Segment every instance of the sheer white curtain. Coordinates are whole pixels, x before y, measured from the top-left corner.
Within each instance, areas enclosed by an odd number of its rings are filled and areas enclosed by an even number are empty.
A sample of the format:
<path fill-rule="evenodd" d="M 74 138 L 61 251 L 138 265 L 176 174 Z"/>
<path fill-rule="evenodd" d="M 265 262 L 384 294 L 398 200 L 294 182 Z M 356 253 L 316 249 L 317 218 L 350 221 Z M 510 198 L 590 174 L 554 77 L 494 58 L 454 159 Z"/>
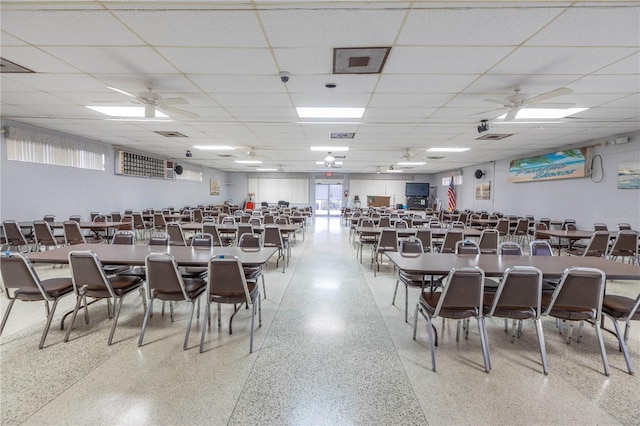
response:
<path fill-rule="evenodd" d="M 28 162 L 71 167 L 105 171 L 105 155 L 102 153 L 89 151 L 73 147 L 65 146 L 61 146 L 14 137 L 11 134 L 7 139 L 7 160 Z"/>
<path fill-rule="evenodd" d="M 276 203 L 281 200 L 296 204 L 309 204 L 309 179 L 279 179 L 257 178 L 248 178 L 248 192 L 255 194 L 254 200 L 259 203 L 263 201 L 271 203 Z"/>

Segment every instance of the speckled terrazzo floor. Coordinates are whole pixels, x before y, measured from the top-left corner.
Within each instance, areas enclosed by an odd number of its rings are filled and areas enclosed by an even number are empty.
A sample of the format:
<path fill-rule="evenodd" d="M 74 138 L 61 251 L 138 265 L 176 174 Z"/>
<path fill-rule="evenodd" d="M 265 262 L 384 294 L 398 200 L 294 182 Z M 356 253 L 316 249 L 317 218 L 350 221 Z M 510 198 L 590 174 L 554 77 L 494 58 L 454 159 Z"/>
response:
<path fill-rule="evenodd" d="M 396 306 L 390 305 L 396 278 L 387 260 L 377 278 L 372 275 L 366 250 L 363 265 L 356 258 L 356 252 L 348 240 L 348 232 L 337 219 L 318 218 L 303 243 L 300 237 L 293 248 L 291 262 L 284 275 L 272 262 L 266 275 L 268 298 L 263 301 L 263 326 L 256 330 L 254 354 L 249 354 L 249 311 L 239 312 L 234 321 L 234 335 L 228 335 L 229 308 L 223 308 L 223 328 L 212 327 L 206 334 L 205 353 L 197 353 L 201 323 L 194 323 L 188 351 L 182 351 L 187 306 L 177 306 L 174 324 L 168 316 L 155 315 L 148 326 L 144 346 L 138 349 L 137 340 L 143 314 L 139 296 L 132 296 L 125 301 L 112 347 L 106 344 L 110 325 L 104 302 L 91 306 L 91 324 L 77 321 L 68 343 L 64 343 L 58 320 L 74 304 L 71 296 L 61 303 L 44 350 L 36 350 L 44 322 L 44 310 L 41 303 L 16 303 L 0 342 L 0 407 L 2 424 L 258 424 L 333 425 L 358 424 L 637 424 L 640 420 L 640 378 L 629 375 L 613 334 L 604 333 L 612 373 L 605 378 L 593 329 L 585 328 L 583 343 L 566 345 L 550 318 L 543 321 L 549 358 L 550 376 L 543 376 L 534 328 L 526 323 L 524 336 L 512 345 L 499 320 L 489 320 L 489 339 L 493 368 L 490 374 L 484 373 L 477 329 L 472 326 L 469 339 L 455 342 L 455 322 L 439 323 L 438 372 L 431 371 L 426 322 L 420 321 L 416 342 L 411 337 L 412 327 L 404 322 L 404 293 L 400 290 Z M 630 342 L 631 357 L 640 369 L 640 324 L 633 325 Z M 609 282 L 610 292 L 632 295 L 640 290 L 639 282 Z M 37 267 L 42 278 L 69 274 L 68 268 Z M 418 291 L 409 291 L 410 309 L 414 307 Z"/>

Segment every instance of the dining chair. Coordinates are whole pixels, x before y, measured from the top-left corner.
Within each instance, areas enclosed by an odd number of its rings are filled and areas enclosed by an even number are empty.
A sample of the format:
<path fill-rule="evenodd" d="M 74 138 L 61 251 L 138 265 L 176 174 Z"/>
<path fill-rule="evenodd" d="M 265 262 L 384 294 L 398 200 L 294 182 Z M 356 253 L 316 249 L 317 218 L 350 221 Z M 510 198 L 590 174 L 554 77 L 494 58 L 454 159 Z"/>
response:
<path fill-rule="evenodd" d="M 623 263 L 628 259 L 628 263 L 631 264 L 635 263 L 639 265 L 638 253 L 638 232 L 631 230 L 619 230 L 617 235 L 608 253 L 608 257 L 612 260 L 618 260 L 620 257 Z"/>
<path fill-rule="evenodd" d="M 481 253 L 479 246 L 476 242 L 468 240 L 462 240 L 455 243 L 455 254 L 480 255 Z"/>
<path fill-rule="evenodd" d="M 184 301 L 191 303 L 191 308 L 183 345 L 183 351 L 187 348 L 195 307 L 198 302 L 200 297 L 206 291 L 206 281 L 201 278 L 186 278 L 181 275 L 174 257 L 170 254 L 166 253 L 150 253 L 145 259 L 146 281 L 146 292 L 148 299 L 146 306 L 145 314 L 138 342 L 138 347 L 142 346 L 145 333 L 149 318 L 152 314 L 154 300 L 170 301 L 171 317 L 171 322 L 173 322 L 173 302 Z"/>
<path fill-rule="evenodd" d="M 396 228 L 384 228 L 381 232 L 372 257 L 372 265 L 374 272 L 374 276 L 376 276 L 382 262 L 382 255 L 388 252 L 398 252 L 398 233 Z"/>
<path fill-rule="evenodd" d="M 523 250 L 521 245 L 515 242 L 508 241 L 500 243 L 498 250 L 498 255 L 512 255 L 523 256 Z"/>
<path fill-rule="evenodd" d="M 35 240 L 35 251 L 39 251 L 43 246 L 46 251 L 49 247 L 58 248 L 65 245 L 65 241 L 64 237 L 56 237 L 53 232 L 48 222 L 43 220 L 39 221 L 33 221 L 34 228 Z"/>
<path fill-rule="evenodd" d="M 259 251 L 262 246 L 263 246 L 261 234 L 255 233 L 248 234 L 244 233 L 240 239 L 238 245 L 243 251 Z M 255 281 L 260 277 L 262 281 L 263 291 L 263 297 L 267 299 L 266 293 L 265 280 L 263 270 L 263 265 L 243 265 L 243 271 L 247 281 Z"/>
<path fill-rule="evenodd" d="M 487 228 L 482 230 L 478 244 L 481 254 L 497 254 L 497 251 L 499 243 L 500 235 L 498 230 L 489 228 Z"/>
<path fill-rule="evenodd" d="M 419 227 L 416 233 L 416 237 L 421 241 L 423 248 L 423 252 L 433 252 L 432 246 L 431 229 L 424 227 Z"/>
<path fill-rule="evenodd" d="M 496 292 L 484 292 L 484 313 L 486 318 L 495 317 L 505 319 L 505 331 L 507 331 L 507 319 L 513 320 L 511 338 L 513 344 L 517 334 L 518 338 L 522 333 L 522 321 L 528 319 L 533 320 L 536 328 L 544 375 L 548 375 L 548 363 L 541 318 L 542 272 L 539 268 L 524 266 L 516 266 L 507 269 L 503 275 Z"/>
<path fill-rule="evenodd" d="M 416 339 L 418 316 L 418 312 L 426 319 L 430 345 L 432 365 L 432 370 L 436 372 L 435 343 L 434 329 L 432 320 L 438 317 L 460 320 L 465 320 L 472 317 L 477 320 L 480 339 L 483 353 L 485 372 L 490 372 L 491 364 L 487 338 L 486 326 L 483 314 L 483 299 L 484 271 L 477 267 L 452 268 L 448 276 L 441 292 L 421 292 L 415 309 L 413 339 Z M 461 321 L 458 322 L 456 341 L 459 340 Z M 468 324 L 466 328 L 465 338 L 468 338 Z"/>
<path fill-rule="evenodd" d="M 392 301 L 392 305 L 395 305 L 398 287 L 401 281 L 405 287 L 405 322 L 408 322 L 408 288 L 410 287 L 424 289 L 427 279 L 427 275 L 418 273 L 414 273 L 399 269 Z M 405 240 L 400 241 L 400 245 L 399 252 L 402 257 L 416 257 L 424 252 L 421 240 L 414 238 L 410 238 Z"/>
<path fill-rule="evenodd" d="M 640 294 L 634 299 L 621 295 L 605 294 L 603 298 L 602 309 L 603 316 L 610 318 L 613 323 L 615 329 L 615 333 L 618 340 L 620 349 L 623 353 L 627 366 L 629 374 L 634 374 L 635 371 L 629 354 L 627 345 L 631 321 L 640 321 Z M 624 335 L 621 331 L 618 322 L 618 321 L 624 321 L 625 325 Z"/>
<path fill-rule="evenodd" d="M 181 224 L 178 222 L 169 222 L 166 226 L 166 231 L 170 238 L 170 245 L 177 246 L 185 246 L 187 245 L 183 230 Z"/>
<path fill-rule="evenodd" d="M 601 327 L 602 307 L 606 277 L 603 271 L 594 268 L 572 267 L 565 270 L 559 283 L 552 295 L 543 295 L 542 305 L 547 307 L 542 315 L 554 317 L 564 322 L 569 321 L 570 326 L 566 333 L 565 341 L 569 344 L 572 338 L 573 322 L 579 321 L 579 332 L 577 342 L 581 342 L 583 325 L 585 321 L 592 324 L 595 328 L 600 348 L 605 375 L 610 376 L 609 367 Z M 563 333 L 563 327 L 560 327 L 560 332 Z"/>
<path fill-rule="evenodd" d="M 16 221 L 12 220 L 4 220 L 2 223 L 5 238 L 9 249 L 13 248 L 20 251 L 21 246 L 25 248 L 26 252 L 29 252 L 33 250 L 33 246 L 36 242 L 31 239 L 26 237 L 22 232 Z"/>
<path fill-rule="evenodd" d="M 223 246 L 223 242 L 220 236 L 220 234 L 217 227 L 215 223 L 209 223 L 205 222 L 203 223 L 202 232 L 204 233 L 212 235 L 213 239 L 213 246 L 215 247 L 219 247 Z"/>
<path fill-rule="evenodd" d="M 229 323 L 229 334 L 232 334 L 232 322 L 235 316 L 241 309 L 244 304 L 252 307 L 250 345 L 250 354 L 253 351 L 254 330 L 256 307 L 258 311 L 258 327 L 261 327 L 261 301 L 259 287 L 256 281 L 248 282 L 245 277 L 240 260 L 236 257 L 225 257 L 210 258 L 208 266 L 209 270 L 206 291 L 206 305 L 205 318 L 203 319 L 201 339 L 199 350 L 201 354 L 204 350 L 204 341 L 207 329 L 211 324 L 211 303 L 216 303 L 218 307 L 218 327 L 221 328 L 221 304 L 232 304 L 234 308 Z"/>
<path fill-rule="evenodd" d="M 278 266 L 279 260 L 282 259 L 283 269 L 282 273 L 285 273 L 285 267 L 288 262 L 289 258 L 288 253 L 289 247 L 289 242 L 284 240 L 282 237 L 280 230 L 277 225 L 265 225 L 264 229 L 263 246 L 266 247 L 276 247 L 278 250 L 278 256 L 276 260 L 276 269 Z"/>
<path fill-rule="evenodd" d="M 605 257 L 609 248 L 609 235 L 608 231 L 595 231 L 592 237 L 586 247 L 581 249 L 577 247 L 566 249 L 565 254 L 572 256 L 574 256 Z"/>
<path fill-rule="evenodd" d="M 361 220 L 360 225 L 361 228 L 371 228 L 371 231 L 360 231 L 358 238 L 358 243 L 357 258 L 358 256 L 361 264 L 362 262 L 362 253 L 364 245 L 368 245 L 372 247 L 376 244 L 378 239 L 379 233 L 378 231 L 372 231 L 375 226 L 375 223 L 372 219 L 369 218 Z"/>
<path fill-rule="evenodd" d="M 142 297 L 144 307 L 146 311 L 146 299 L 141 277 L 118 275 L 107 277 L 96 254 L 90 251 L 75 251 L 70 252 L 68 256 L 76 302 L 69 327 L 63 341 L 68 342 L 78 311 L 84 301 L 85 321 L 89 322 L 88 310 L 86 300 L 87 298 L 106 299 L 107 303 L 109 318 L 111 318 L 111 300 L 113 300 L 114 314 L 113 322 L 107 343 L 111 346 L 124 297 L 138 290 Z"/>
<path fill-rule="evenodd" d="M 9 303 L 5 310 L 0 329 L 0 336 L 6 324 L 14 303 L 17 300 L 28 302 L 35 301 L 44 301 L 47 320 L 39 344 L 39 349 L 43 348 L 59 300 L 68 295 L 73 293 L 73 284 L 70 277 L 53 278 L 41 280 L 28 258 L 20 253 L 13 252 L 0 258 L 0 271 L 2 276 L 3 292 Z M 53 303 L 50 309 L 49 302 Z"/>
<path fill-rule="evenodd" d="M 442 243 L 440 247 L 440 253 L 455 253 L 455 244 L 459 241 L 463 241 L 463 231 L 459 229 L 450 229 L 446 231 L 446 232 Z"/>

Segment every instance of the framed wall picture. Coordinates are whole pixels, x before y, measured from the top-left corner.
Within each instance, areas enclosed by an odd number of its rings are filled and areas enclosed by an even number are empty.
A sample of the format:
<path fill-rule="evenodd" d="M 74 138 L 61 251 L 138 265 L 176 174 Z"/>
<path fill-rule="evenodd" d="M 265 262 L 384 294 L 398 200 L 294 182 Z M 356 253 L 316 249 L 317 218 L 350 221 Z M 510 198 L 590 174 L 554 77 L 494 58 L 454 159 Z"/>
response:
<path fill-rule="evenodd" d="M 218 179 L 216 179 L 212 178 L 211 180 L 210 178 L 210 195 L 220 195 L 220 187 Z"/>
<path fill-rule="evenodd" d="M 478 200 L 489 200 L 491 197 L 491 181 L 482 181 L 484 182 L 477 183 L 475 187 L 475 199 Z"/>
<path fill-rule="evenodd" d="M 633 161 L 631 162 L 624 162 L 619 164 L 617 182 L 617 189 L 640 189 L 640 162 Z"/>

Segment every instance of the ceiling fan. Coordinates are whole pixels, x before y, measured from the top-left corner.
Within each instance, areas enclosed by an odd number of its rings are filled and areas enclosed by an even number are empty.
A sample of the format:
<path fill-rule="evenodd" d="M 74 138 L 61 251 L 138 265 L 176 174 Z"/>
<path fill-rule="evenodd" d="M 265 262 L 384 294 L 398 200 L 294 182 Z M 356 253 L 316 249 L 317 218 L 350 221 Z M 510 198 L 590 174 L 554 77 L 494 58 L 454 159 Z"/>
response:
<path fill-rule="evenodd" d="M 109 89 L 136 99 L 131 103 L 143 104 L 145 108 L 145 118 L 155 118 L 157 109 L 170 114 L 175 114 L 190 118 L 198 118 L 200 115 L 172 106 L 175 105 L 185 105 L 189 103 L 185 98 L 163 98 L 154 91 L 150 83 L 146 92 L 141 92 L 136 95 L 114 87 L 107 86 Z"/>
<path fill-rule="evenodd" d="M 538 108 L 561 109 L 567 109 L 576 105 L 572 103 L 540 103 L 542 102 L 557 97 L 568 94 L 573 93 L 573 90 L 564 87 L 532 97 L 525 94 L 521 94 L 521 88 L 514 88 L 515 93 L 507 97 L 503 100 L 489 99 L 484 99 L 484 101 L 503 105 L 501 107 L 487 112 L 505 109 L 509 109 L 503 121 L 510 121 L 514 119 L 522 108 Z M 488 112 L 481 113 L 485 114 Z"/>

